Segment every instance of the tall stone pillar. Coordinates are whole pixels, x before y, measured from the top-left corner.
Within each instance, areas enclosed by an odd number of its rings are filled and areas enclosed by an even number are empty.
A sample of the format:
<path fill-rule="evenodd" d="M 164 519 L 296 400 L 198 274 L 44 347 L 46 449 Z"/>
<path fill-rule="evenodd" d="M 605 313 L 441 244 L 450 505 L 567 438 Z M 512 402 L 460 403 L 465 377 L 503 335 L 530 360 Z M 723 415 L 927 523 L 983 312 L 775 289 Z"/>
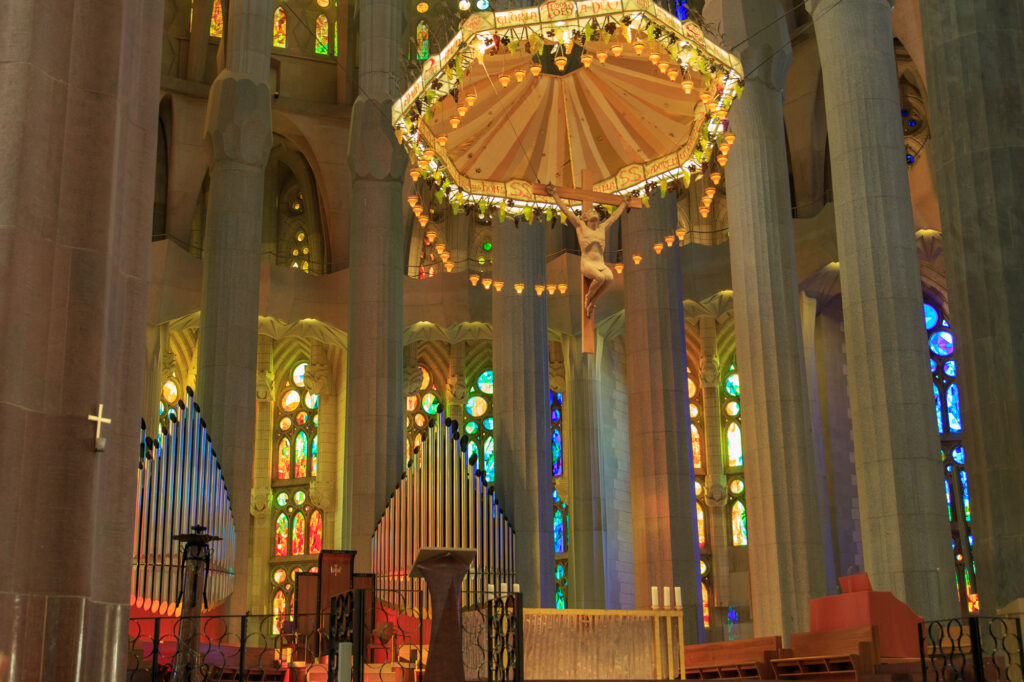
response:
<path fill-rule="evenodd" d="M 571 566 L 569 588 L 572 608 L 605 609 L 604 582 L 604 527 L 602 513 L 600 462 L 599 458 L 601 410 L 598 358 L 598 354 L 583 354 L 580 339 L 572 335 L 563 341 L 563 355 L 566 361 L 567 389 L 564 402 L 565 450 L 569 465 Z"/>
<path fill-rule="evenodd" d="M 249 502 L 249 510 L 252 517 L 252 535 L 248 550 L 251 571 L 248 580 L 248 610 L 253 613 L 270 612 L 270 570 L 268 560 L 273 554 L 271 538 L 272 477 L 276 475 L 272 462 L 276 453 L 273 441 L 275 421 L 275 406 L 274 339 L 266 335 L 258 335 L 256 373 L 256 412 L 254 445 L 253 484 Z"/>
<path fill-rule="evenodd" d="M 784 634 L 808 630 L 808 599 L 826 594 L 820 511 L 815 475 L 805 371 L 802 348 L 782 102 L 782 90 L 792 54 L 787 47 L 764 64 L 764 60 L 788 43 L 788 32 L 778 3 L 732 0 L 730 41 L 749 36 L 739 55 L 750 72 L 743 93 L 731 111 L 729 130 L 738 136 L 726 172 L 729 186 L 730 248 L 736 335 L 737 365 L 740 377 L 751 585 L 751 608 L 756 635 Z"/>
<path fill-rule="evenodd" d="M 728 610 L 732 603 L 729 552 L 731 545 L 731 525 L 727 507 L 728 495 L 727 479 L 725 473 L 725 453 L 722 446 L 722 425 L 719 389 L 721 380 L 717 347 L 717 321 L 715 315 L 702 315 L 698 320 L 702 351 L 702 363 L 699 379 L 704 425 L 703 435 L 705 478 L 705 498 L 708 516 L 706 542 L 710 544 L 711 558 L 711 577 L 714 587 L 712 595 L 714 610 L 712 625 L 724 631 Z"/>
<path fill-rule="evenodd" d="M 944 617 L 955 612 L 954 582 L 947 517 L 922 312 L 922 296 L 901 128 L 889 0 L 815 0 L 812 10 L 822 66 L 834 192 L 851 408 L 865 565 L 875 588 L 890 591 L 926 619 Z"/>
<path fill-rule="evenodd" d="M 1024 340 L 1024 253 L 1024 196 L 1019 189 L 1024 181 L 1024 141 L 1011 125 L 1024 107 L 1021 54 L 1024 49 L 1024 18 L 1019 4 L 985 0 L 965 4 L 924 0 L 921 4 L 930 117 L 933 134 L 929 147 L 941 214 L 952 323 L 959 346 L 954 353 L 958 363 L 973 514 L 974 546 L 982 610 L 989 613 L 1024 595 L 1024 530 L 1019 521 L 1019 491 L 1024 489 L 1024 362 L 1019 351 Z"/>
<path fill-rule="evenodd" d="M 501 292 L 492 289 L 495 464 L 495 484 L 500 504 L 510 518 L 516 533 L 516 580 L 520 583 L 526 607 L 554 607 L 553 486 L 550 447 L 549 388 L 549 364 L 546 292 L 538 296 L 533 287 L 546 284 L 545 229 L 541 223 L 505 221 L 497 225 L 493 233 L 493 279 L 506 282 Z M 524 283 L 523 294 L 516 295 L 515 283 Z"/>
<path fill-rule="evenodd" d="M 665 586 L 681 586 L 687 643 L 694 643 L 704 638 L 699 585 L 699 550 L 696 533 L 694 473 L 690 446 L 682 283 L 678 249 L 669 249 L 657 256 L 651 247 L 676 229 L 676 193 L 670 192 L 666 198 L 652 198 L 650 208 L 626 213 L 621 220 L 627 266 L 625 273 L 626 378 L 629 409 L 630 484 L 633 521 L 634 580 L 637 609 L 650 607 L 651 586 Z M 644 257 L 639 266 L 631 263 L 633 253 Z"/>
<path fill-rule="evenodd" d="M 0 314 L 6 329 L 0 336 L 0 433 L 5 434 L 0 460 L 5 493 L 0 500 L 0 576 L 0 666 L 16 681 L 83 680 L 110 682 L 125 679 L 131 567 L 131 545 L 145 373 L 146 305 L 159 92 L 162 4 L 132 0 L 84 0 L 73 8 L 19 0 L 3 5 L 0 50 L 0 153 L 5 161 L 0 174 Z M 104 451 L 96 451 L 97 415 L 102 404 Z"/>
<path fill-rule="evenodd" d="M 316 477 L 309 483 L 309 491 L 312 504 L 323 512 L 324 525 L 323 532 L 323 549 L 331 549 L 337 547 L 334 541 L 338 524 L 337 512 L 338 504 L 337 483 L 342 473 L 342 463 L 338 455 L 339 449 L 338 416 L 341 411 L 336 375 L 328 347 L 320 340 L 310 339 L 310 355 L 305 377 L 305 386 L 319 397 L 317 437 L 318 455 L 318 469 Z"/>
<path fill-rule="evenodd" d="M 258 331 L 258 310 L 264 169 L 272 143 L 270 92 L 267 84 L 273 7 L 270 0 L 231 4 L 227 33 L 230 40 L 226 66 L 211 85 L 204 137 L 211 157 L 210 182 L 203 251 L 203 287 L 200 324 L 197 397 L 218 453 L 232 505 L 237 536 L 235 568 L 235 590 L 230 600 L 229 614 L 245 613 L 247 606 L 246 594 L 251 520 L 248 505 L 253 484 L 255 390 Z"/>
<path fill-rule="evenodd" d="M 353 107 L 347 155 L 352 178 L 350 225 L 349 308 L 349 341 L 347 386 L 345 491 L 341 495 L 349 513 L 341 513 L 342 539 L 356 552 L 356 571 L 370 570 L 370 538 L 391 491 L 399 481 L 404 461 L 402 338 L 403 265 L 402 183 L 407 157 L 398 144 L 391 124 L 390 109 L 396 87 L 395 76 L 401 53 L 397 41 L 401 31 L 401 1 L 378 0 L 360 5 L 360 94 Z"/>

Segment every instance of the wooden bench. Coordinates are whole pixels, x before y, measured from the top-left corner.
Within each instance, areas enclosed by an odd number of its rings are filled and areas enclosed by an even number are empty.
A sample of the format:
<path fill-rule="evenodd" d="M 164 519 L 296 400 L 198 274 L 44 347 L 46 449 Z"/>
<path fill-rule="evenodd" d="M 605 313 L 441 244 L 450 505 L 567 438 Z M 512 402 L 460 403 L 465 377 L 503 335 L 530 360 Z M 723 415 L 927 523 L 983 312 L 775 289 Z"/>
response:
<path fill-rule="evenodd" d="M 780 636 L 772 636 L 685 646 L 686 679 L 765 679 L 770 677 L 771 669 L 770 660 L 779 657 L 782 652 Z"/>
<path fill-rule="evenodd" d="M 777 658 L 770 661 L 774 679 L 831 679 L 855 680 L 861 676 L 873 675 L 878 661 L 878 636 L 876 626 L 865 626 L 853 628 L 794 634 L 791 639 L 791 647 L 785 658 Z"/>

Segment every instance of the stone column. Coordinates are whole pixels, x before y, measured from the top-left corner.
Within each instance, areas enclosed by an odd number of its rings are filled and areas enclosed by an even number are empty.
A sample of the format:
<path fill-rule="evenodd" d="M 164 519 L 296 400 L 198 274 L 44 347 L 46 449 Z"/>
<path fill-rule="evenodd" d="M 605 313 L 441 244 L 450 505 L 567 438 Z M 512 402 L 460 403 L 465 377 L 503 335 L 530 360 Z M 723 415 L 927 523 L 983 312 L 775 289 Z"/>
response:
<path fill-rule="evenodd" d="M 203 286 L 199 338 L 198 386 L 197 397 L 217 451 L 232 504 L 238 551 L 235 562 L 236 589 L 230 600 L 229 614 L 246 612 L 247 560 L 251 521 L 248 507 L 253 481 L 255 390 L 264 169 L 271 145 L 270 91 L 267 85 L 273 5 L 267 0 L 232 4 L 227 29 L 230 39 L 226 68 L 217 76 L 210 90 L 204 137 L 211 157 L 210 182 L 203 252 Z"/>
<path fill-rule="evenodd" d="M 273 439 L 275 420 L 275 406 L 274 339 L 266 335 L 258 335 L 256 370 L 256 417 L 254 447 L 253 484 L 249 505 L 252 518 L 252 536 L 249 546 L 249 561 L 252 568 L 248 582 L 248 610 L 254 613 L 270 613 L 270 572 L 268 560 L 273 554 L 271 538 L 272 481 L 276 474 L 276 451 Z"/>
<path fill-rule="evenodd" d="M 205 76 L 207 52 L 209 48 L 210 30 L 214 0 L 193 0 L 192 9 L 192 23 L 190 28 L 187 55 L 186 78 L 193 81 L 202 81 Z"/>
<path fill-rule="evenodd" d="M 792 54 L 787 47 L 764 64 L 764 60 L 788 43 L 788 33 L 779 4 L 745 0 L 733 0 L 731 41 L 750 35 L 739 55 L 749 71 L 744 92 L 732 109 L 729 130 L 738 136 L 726 172 L 729 186 L 730 256 L 734 294 L 737 364 L 740 377 L 751 587 L 751 607 L 756 635 L 783 634 L 808 630 L 808 600 L 826 593 L 821 530 L 821 516 L 816 484 L 806 381 L 801 338 L 782 101 L 782 90 Z"/>
<path fill-rule="evenodd" d="M 1024 195 L 1019 191 L 1024 178 L 1024 157 L 1019 126 L 1014 124 L 1023 106 L 1021 53 L 1024 49 L 1024 18 L 1019 4 L 991 0 L 961 3 L 923 1 L 921 6 L 932 135 L 930 154 L 941 214 L 952 323 L 959 346 L 956 350 L 972 504 L 975 554 L 982 609 L 989 613 L 1024 595 L 1024 529 L 1019 522 L 1019 494 L 1024 485 L 1024 360 L 1019 353 L 1024 334 L 1024 247 Z"/>
<path fill-rule="evenodd" d="M 125 678 L 135 493 L 145 373 L 146 305 L 159 94 L 162 3 L 127 0 L 84 0 L 73 8 L 20 0 L 4 3 L 0 49 L 0 153 L 5 160 L 0 175 L 0 313 L 6 329 L 0 336 L 0 433 L 5 434 L 0 460 L 5 493 L 0 501 L 0 576 L 0 669 L 9 666 L 12 681 L 79 680 L 111 682 Z M 87 420 L 103 404 L 105 451 L 95 452 L 97 423 Z"/>
<path fill-rule="evenodd" d="M 822 65 L 836 212 L 836 224 L 859 501 L 865 565 L 875 589 L 890 591 L 926 619 L 950 616 L 955 608 L 950 540 L 922 314 L 922 295 L 906 170 L 888 0 L 815 0 L 812 10 Z"/>
<path fill-rule="evenodd" d="M 352 178 L 350 232 L 349 299 L 349 342 L 347 388 L 345 489 L 340 496 L 349 507 L 341 514 L 342 536 L 348 548 L 356 550 L 355 571 L 370 570 L 370 538 L 390 493 L 401 477 L 404 455 L 404 408 L 402 392 L 402 332 L 403 270 L 402 181 L 407 159 L 394 134 L 390 115 L 391 99 L 395 94 L 395 75 L 400 53 L 397 42 L 401 25 L 401 3 L 397 0 L 377 0 L 360 6 L 360 94 L 353 107 L 347 154 Z"/>
<path fill-rule="evenodd" d="M 704 639 L 699 586 L 699 550 L 696 534 L 694 475 L 690 443 L 682 285 L 678 248 L 656 256 L 652 246 L 676 227 L 676 193 L 670 192 L 666 198 L 651 198 L 651 208 L 627 212 L 621 220 L 626 261 L 625 284 L 626 376 L 629 410 L 630 485 L 633 516 L 634 583 L 637 609 L 650 607 L 650 586 L 673 586 L 682 587 L 686 642 L 691 643 Z M 632 263 L 633 253 L 644 257 L 639 266 Z"/>
<path fill-rule="evenodd" d="M 705 478 L 705 498 L 707 510 L 707 528 L 706 543 L 710 544 L 712 593 L 714 610 L 712 625 L 724 634 L 727 621 L 728 608 L 732 603 L 729 552 L 731 545 L 731 526 L 727 506 L 728 495 L 727 480 L 725 473 L 725 453 L 722 446 L 722 423 L 719 391 L 720 381 L 719 361 L 717 354 L 717 321 L 715 315 L 702 315 L 698 320 L 702 351 L 702 364 L 699 376 L 700 395 L 703 409 L 704 431 L 703 435 Z"/>
<path fill-rule="evenodd" d="M 569 505 L 570 521 L 571 569 L 569 573 L 570 605 L 574 608 L 605 609 L 604 584 L 604 553 L 600 466 L 599 461 L 601 409 L 598 358 L 597 354 L 583 354 L 579 337 L 573 336 L 565 339 L 562 344 L 566 367 L 567 390 L 563 404 L 564 416 L 565 455 L 568 462 L 570 498 Z M 599 336 L 595 343 L 602 343 Z"/>
<path fill-rule="evenodd" d="M 534 285 L 546 284 L 545 229 L 541 223 L 521 221 L 518 225 L 510 221 L 497 224 L 493 232 L 494 279 L 506 282 L 501 292 L 492 289 L 495 465 L 495 484 L 500 504 L 512 521 L 516 534 L 516 581 L 520 583 L 526 607 L 554 607 L 554 569 L 552 479 L 550 446 L 549 389 L 549 364 L 546 293 L 537 296 Z M 526 285 L 521 295 L 516 294 L 514 286 L 517 281 Z"/>

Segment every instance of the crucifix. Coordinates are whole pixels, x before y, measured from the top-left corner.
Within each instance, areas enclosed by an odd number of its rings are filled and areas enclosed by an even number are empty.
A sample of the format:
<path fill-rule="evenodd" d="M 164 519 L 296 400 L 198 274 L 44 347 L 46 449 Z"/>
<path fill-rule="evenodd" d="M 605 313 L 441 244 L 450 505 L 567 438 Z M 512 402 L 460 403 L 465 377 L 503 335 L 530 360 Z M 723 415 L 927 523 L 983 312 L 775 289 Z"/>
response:
<path fill-rule="evenodd" d="M 582 352 L 590 354 L 595 352 L 594 328 L 596 300 L 607 289 L 614 277 L 604 258 L 607 234 L 607 228 L 614 224 L 628 207 L 639 208 L 642 204 L 639 199 L 628 199 L 617 195 L 596 192 L 592 190 L 568 189 L 559 190 L 549 183 L 545 186 L 533 185 L 534 194 L 545 194 L 552 197 L 558 206 L 575 228 L 581 251 L 582 305 Z M 601 221 L 595 203 L 619 204 L 608 219 Z M 563 197 L 580 200 L 583 204 L 581 217 L 577 217 L 570 209 Z M 592 187 L 589 171 L 583 170 L 582 175 L 582 185 Z"/>
<path fill-rule="evenodd" d="M 95 447 L 95 452 L 102 452 L 105 450 L 106 442 L 106 438 L 101 437 L 102 424 L 111 424 L 112 420 L 108 418 L 103 418 L 103 404 L 100 403 L 97 415 L 89 415 L 88 420 L 96 422 Z"/>

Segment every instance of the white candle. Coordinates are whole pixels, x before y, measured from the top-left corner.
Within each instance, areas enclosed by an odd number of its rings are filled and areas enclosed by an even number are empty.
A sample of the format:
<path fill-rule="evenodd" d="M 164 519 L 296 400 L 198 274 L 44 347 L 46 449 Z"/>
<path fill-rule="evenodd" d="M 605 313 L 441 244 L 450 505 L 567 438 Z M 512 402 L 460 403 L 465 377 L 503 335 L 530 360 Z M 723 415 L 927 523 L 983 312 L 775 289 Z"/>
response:
<path fill-rule="evenodd" d="M 651 586 L 651 609 L 658 609 L 658 591 L 656 586 Z"/>
<path fill-rule="evenodd" d="M 667 609 L 671 608 L 672 604 L 671 599 L 671 588 L 668 586 L 663 586 L 663 603 L 665 608 Z"/>
<path fill-rule="evenodd" d="M 677 586 L 674 588 L 675 602 L 676 609 L 682 609 L 681 590 L 681 586 Z"/>

